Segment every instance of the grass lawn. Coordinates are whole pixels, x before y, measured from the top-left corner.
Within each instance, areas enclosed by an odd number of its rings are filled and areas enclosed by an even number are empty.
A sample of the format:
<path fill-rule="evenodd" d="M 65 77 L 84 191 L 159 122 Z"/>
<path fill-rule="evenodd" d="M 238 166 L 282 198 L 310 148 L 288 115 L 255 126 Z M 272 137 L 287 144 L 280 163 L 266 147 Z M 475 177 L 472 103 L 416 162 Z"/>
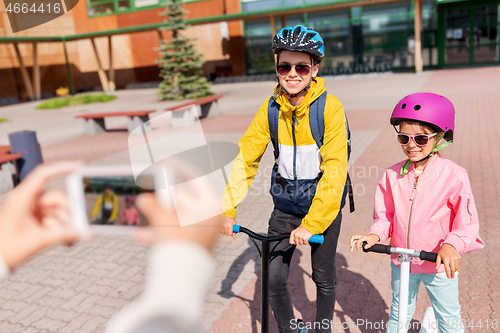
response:
<path fill-rule="evenodd" d="M 38 109 L 54 109 L 69 106 L 81 105 L 86 104 L 100 102 L 106 102 L 114 100 L 118 97 L 115 95 L 98 94 L 100 95 L 84 95 L 76 97 L 60 97 L 51 99 L 41 104 L 36 107 Z"/>

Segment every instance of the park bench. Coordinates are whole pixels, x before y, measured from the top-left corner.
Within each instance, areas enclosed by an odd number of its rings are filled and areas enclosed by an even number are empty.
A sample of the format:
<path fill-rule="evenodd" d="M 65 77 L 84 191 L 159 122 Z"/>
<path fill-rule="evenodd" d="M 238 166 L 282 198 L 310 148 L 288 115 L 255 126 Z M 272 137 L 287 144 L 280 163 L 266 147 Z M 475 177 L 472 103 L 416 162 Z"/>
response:
<path fill-rule="evenodd" d="M 11 153 L 11 147 L 9 146 L 0 146 L 0 155 L 9 154 Z"/>
<path fill-rule="evenodd" d="M 20 153 L 15 154 L 11 154 L 11 147 L 9 146 L 0 146 L 0 170 L 2 170 L 2 164 L 20 159 L 22 158 L 22 154 Z"/>
<path fill-rule="evenodd" d="M 22 153 L 11 154 L 11 150 L 10 146 L 0 146 L 0 193 L 4 193 L 10 190 L 14 187 L 14 180 L 11 168 L 12 169 L 15 170 L 16 166 L 10 166 L 4 163 L 12 162 L 18 160 L 22 158 Z M 3 169 L 3 166 L 9 166 L 7 167 Z"/>
<path fill-rule="evenodd" d="M 15 154 L 5 153 L 6 154 L 0 153 L 0 170 L 2 170 L 2 164 L 20 159 L 22 158 L 22 154 L 20 153 Z"/>
<path fill-rule="evenodd" d="M 149 123 L 149 114 L 155 112 L 155 110 L 149 110 L 147 111 L 135 111 L 117 112 L 99 113 L 78 115 L 74 118 L 79 118 L 83 120 L 84 128 L 84 133 L 87 135 L 95 135 L 100 134 L 106 132 L 104 118 L 109 117 L 127 116 L 127 122 L 128 132 L 130 133 L 136 128 L 144 124 L 144 130 L 147 132 L 151 131 L 151 127 Z"/>
<path fill-rule="evenodd" d="M 206 117 L 210 114 L 211 118 L 212 117 L 220 115 L 220 109 L 218 104 L 218 100 L 224 96 L 221 95 L 214 95 L 202 98 L 189 102 L 169 108 L 165 109 L 165 111 L 172 111 L 172 127 L 182 127 L 189 126 L 193 125 L 197 118 L 202 119 Z"/>

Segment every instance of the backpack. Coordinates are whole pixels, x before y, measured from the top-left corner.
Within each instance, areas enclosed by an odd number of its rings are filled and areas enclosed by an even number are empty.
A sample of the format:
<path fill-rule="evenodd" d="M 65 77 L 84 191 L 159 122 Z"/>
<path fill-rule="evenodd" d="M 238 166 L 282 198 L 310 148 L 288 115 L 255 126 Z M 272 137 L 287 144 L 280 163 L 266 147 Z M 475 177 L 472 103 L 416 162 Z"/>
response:
<path fill-rule="evenodd" d="M 325 91 L 320 97 L 311 103 L 309 113 L 309 117 L 311 132 L 316 143 L 319 149 L 322 147 L 324 134 L 324 112 L 326 101 L 327 92 Z M 271 140 L 274 150 L 274 155 L 276 161 L 279 157 L 278 134 L 279 110 L 280 106 L 273 98 L 270 97 L 268 107 L 268 118 Z M 349 196 L 350 210 L 351 213 L 355 211 L 354 200 L 352 185 L 349 173 L 347 173 L 346 183 L 342 197 L 341 209 L 345 206 L 347 194 Z M 345 114 L 345 122 L 347 134 L 348 156 L 348 160 L 350 159 L 351 147 L 351 135 L 348 123 L 347 117 Z"/>

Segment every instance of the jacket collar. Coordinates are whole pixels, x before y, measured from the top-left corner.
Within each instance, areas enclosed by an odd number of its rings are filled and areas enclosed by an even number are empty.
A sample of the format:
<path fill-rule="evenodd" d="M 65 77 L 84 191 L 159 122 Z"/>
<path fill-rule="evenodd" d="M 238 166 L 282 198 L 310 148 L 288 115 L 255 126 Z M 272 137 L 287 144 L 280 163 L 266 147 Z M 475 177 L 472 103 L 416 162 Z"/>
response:
<path fill-rule="evenodd" d="M 291 106 L 289 101 L 286 95 L 283 91 L 278 94 L 276 98 L 277 103 L 280 105 L 280 112 L 291 113 L 295 110 L 296 116 L 300 118 L 304 114 L 309 110 L 310 104 L 318 98 L 326 89 L 324 86 L 324 79 L 317 77 L 312 80 L 310 88 L 306 94 L 301 104 L 297 106 Z M 279 83 L 274 91 L 274 93 L 280 89 Z"/>
<path fill-rule="evenodd" d="M 439 169 L 443 162 L 443 158 L 437 153 L 435 153 L 426 166 L 423 173 L 428 174 L 433 173 Z M 409 173 L 412 173 L 413 175 L 417 175 L 415 168 L 414 163 L 411 163 L 409 170 Z"/>

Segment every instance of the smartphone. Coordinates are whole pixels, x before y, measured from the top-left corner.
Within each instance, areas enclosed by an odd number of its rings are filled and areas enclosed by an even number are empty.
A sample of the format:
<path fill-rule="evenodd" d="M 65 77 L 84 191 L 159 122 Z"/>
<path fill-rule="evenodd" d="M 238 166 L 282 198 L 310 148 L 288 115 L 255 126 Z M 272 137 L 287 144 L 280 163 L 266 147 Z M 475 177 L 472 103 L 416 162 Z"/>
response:
<path fill-rule="evenodd" d="M 135 199 L 142 193 L 156 193 L 157 197 L 165 208 L 170 209 L 173 205 L 169 188 L 165 181 L 168 171 L 161 168 L 147 168 L 138 175 L 134 175 L 130 165 L 114 165 L 112 166 L 86 166 L 67 176 L 66 181 L 67 192 L 70 202 L 71 216 L 75 229 L 83 235 L 89 235 L 91 230 L 121 229 L 123 231 L 134 227 L 147 226 L 148 222 L 140 211 L 135 207 Z"/>

